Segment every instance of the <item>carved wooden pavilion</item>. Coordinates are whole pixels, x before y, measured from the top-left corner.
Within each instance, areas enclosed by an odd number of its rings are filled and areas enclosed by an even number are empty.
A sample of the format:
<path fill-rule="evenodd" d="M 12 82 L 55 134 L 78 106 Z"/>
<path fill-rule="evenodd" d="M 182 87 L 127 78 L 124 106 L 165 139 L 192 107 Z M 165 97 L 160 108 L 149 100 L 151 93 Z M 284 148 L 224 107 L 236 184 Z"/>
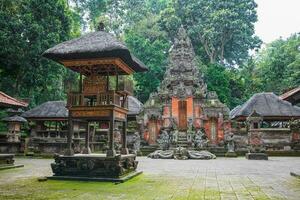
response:
<path fill-rule="evenodd" d="M 47 50 L 43 55 L 62 64 L 66 67 L 76 72 L 80 73 L 80 77 L 78 91 L 73 92 L 69 92 L 67 106 L 69 110 L 69 129 L 67 137 L 68 147 L 65 156 L 60 156 L 56 158 L 56 163 L 52 165 L 53 172 L 57 175 L 70 175 L 75 176 L 77 172 L 83 176 L 92 176 L 105 177 L 103 176 L 117 177 L 135 169 L 137 164 L 135 160 L 135 155 L 129 155 L 126 143 L 126 136 L 127 116 L 128 112 L 127 105 L 127 98 L 132 92 L 132 85 L 127 76 L 135 72 L 142 72 L 147 70 L 146 66 L 131 54 L 125 45 L 119 41 L 109 33 L 102 31 L 97 31 L 69 41 L 59 44 L 54 47 Z M 72 124 L 74 120 L 81 120 L 85 121 L 88 128 L 88 123 L 101 120 L 108 122 L 109 130 L 109 148 L 105 156 L 88 156 L 83 154 L 90 154 L 89 143 L 89 131 L 87 131 L 86 137 L 85 148 L 82 154 L 73 156 L 72 145 L 73 126 Z M 114 131 L 117 124 L 122 124 L 122 146 L 121 155 L 117 154 L 114 147 Z M 82 162 L 85 158 L 85 165 L 88 169 L 84 170 L 76 169 L 72 164 L 68 167 L 61 167 L 60 163 L 76 163 Z"/>

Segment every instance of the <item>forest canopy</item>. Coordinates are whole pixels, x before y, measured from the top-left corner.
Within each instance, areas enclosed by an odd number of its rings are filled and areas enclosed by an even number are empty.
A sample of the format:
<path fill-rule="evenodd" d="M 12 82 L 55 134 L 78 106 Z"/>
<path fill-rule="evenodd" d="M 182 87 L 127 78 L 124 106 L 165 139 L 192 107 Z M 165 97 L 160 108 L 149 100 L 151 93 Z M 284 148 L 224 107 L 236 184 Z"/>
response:
<path fill-rule="evenodd" d="M 280 38 L 261 48 L 262 41 L 255 34 L 254 25 L 257 20 L 256 3 L 252 0 L 229 0 L 225 1 L 211 0 L 26 0 L 12 1 L 0 0 L 0 90 L 12 96 L 22 98 L 29 98 L 31 107 L 49 100 L 57 100 L 66 99 L 65 93 L 78 79 L 77 75 L 55 63 L 40 56 L 44 51 L 58 43 L 77 37 L 90 31 L 94 31 L 99 23 L 103 22 L 107 31 L 112 33 L 126 44 L 135 55 L 149 67 L 149 72 L 134 75 L 135 87 L 135 94 L 143 103 L 147 100 L 150 93 L 156 90 L 162 80 L 168 61 L 168 52 L 177 29 L 181 25 L 186 28 L 191 39 L 199 62 L 199 68 L 204 75 L 209 90 L 215 90 L 222 102 L 226 103 L 230 108 L 240 104 L 256 92 L 269 91 L 280 94 L 286 90 L 300 85 L 300 33 L 295 33 L 286 39 Z M 248 52 L 257 52 L 252 55 Z"/>

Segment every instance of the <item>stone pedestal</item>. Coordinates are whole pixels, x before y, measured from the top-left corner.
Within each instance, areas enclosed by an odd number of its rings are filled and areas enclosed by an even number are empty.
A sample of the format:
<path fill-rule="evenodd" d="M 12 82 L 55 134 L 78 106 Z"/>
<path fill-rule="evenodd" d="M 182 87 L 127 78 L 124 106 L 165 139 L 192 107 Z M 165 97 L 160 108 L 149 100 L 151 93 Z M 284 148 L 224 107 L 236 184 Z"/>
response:
<path fill-rule="evenodd" d="M 21 167 L 25 166 L 23 165 L 14 165 L 14 154 L 0 154 L 0 170 L 3 169 L 7 169 Z"/>
<path fill-rule="evenodd" d="M 132 177 L 139 174 L 141 172 L 135 172 L 139 161 L 136 161 L 136 155 L 132 154 L 124 155 L 119 154 L 114 157 L 108 157 L 104 154 L 76 154 L 72 156 L 56 155 L 55 158 L 55 162 L 51 164 L 51 166 L 54 176 L 47 178 L 54 179 L 59 179 L 82 180 L 105 181 L 119 182 L 123 182 Z"/>
<path fill-rule="evenodd" d="M 225 155 L 225 157 L 229 157 L 233 158 L 237 157 L 237 153 L 235 152 L 227 152 Z"/>
<path fill-rule="evenodd" d="M 268 160 L 268 155 L 264 153 L 246 153 L 246 155 L 245 155 L 248 160 Z"/>

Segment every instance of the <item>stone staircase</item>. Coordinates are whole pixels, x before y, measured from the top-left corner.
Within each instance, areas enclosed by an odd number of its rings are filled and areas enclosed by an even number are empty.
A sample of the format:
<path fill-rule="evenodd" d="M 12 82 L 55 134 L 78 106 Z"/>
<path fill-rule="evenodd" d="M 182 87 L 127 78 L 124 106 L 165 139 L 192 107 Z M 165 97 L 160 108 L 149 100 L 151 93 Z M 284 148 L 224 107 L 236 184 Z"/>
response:
<path fill-rule="evenodd" d="M 188 147 L 188 143 L 187 136 L 186 132 L 179 132 L 178 137 L 177 146 L 186 147 L 184 148 Z"/>

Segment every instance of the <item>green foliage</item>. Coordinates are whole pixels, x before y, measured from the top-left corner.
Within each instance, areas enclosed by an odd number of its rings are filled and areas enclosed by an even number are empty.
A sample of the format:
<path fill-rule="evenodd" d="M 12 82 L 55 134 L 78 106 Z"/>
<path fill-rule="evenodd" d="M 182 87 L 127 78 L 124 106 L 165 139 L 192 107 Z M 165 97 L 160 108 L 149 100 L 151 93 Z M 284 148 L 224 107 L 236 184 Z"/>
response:
<path fill-rule="evenodd" d="M 66 1 L 60 0 L 21 0 L 19 1 L 1 1 L 0 20 L 0 46 L 5 48 L 0 48 L 0 64 L 1 72 L 0 89 L 12 96 L 16 96 L 30 98 L 31 105 L 35 105 L 48 100 L 52 100 L 63 99 L 65 96 L 63 88 L 64 77 L 69 73 L 66 69 L 57 64 L 46 59 L 42 58 L 41 54 L 47 49 L 58 43 L 66 40 L 73 36 L 78 35 L 78 24 L 75 20 L 75 15 L 67 6 Z"/>
<path fill-rule="evenodd" d="M 162 12 L 162 16 L 160 22 L 162 28 L 168 32 L 171 38 L 182 23 L 187 28 L 193 41 L 194 46 L 196 49 L 201 48 L 200 52 L 205 53 L 199 56 L 205 61 L 208 58 L 209 63 L 214 63 L 219 61 L 222 63 L 231 64 L 240 63 L 248 57 L 248 50 L 259 47 L 260 41 L 254 34 L 254 24 L 257 20 L 256 9 L 256 3 L 252 0 L 229 0 L 225 1 L 213 0 L 175 0 L 170 2 L 167 8 Z"/>
<path fill-rule="evenodd" d="M 142 20 L 130 29 L 125 32 L 125 41 L 127 45 L 137 57 L 147 65 L 150 71 L 144 73 L 140 73 L 134 74 L 134 78 L 136 83 L 135 91 L 136 95 L 141 101 L 145 102 L 148 98 L 150 93 L 155 91 L 159 85 L 163 77 L 165 69 L 167 58 L 167 52 L 170 47 L 170 45 L 166 38 L 165 34 L 159 30 L 156 24 L 156 20 L 155 16 L 149 15 L 149 18 Z"/>
<path fill-rule="evenodd" d="M 271 43 L 264 49 L 258 54 L 256 66 L 258 71 L 258 77 L 263 87 L 262 89 L 265 91 L 274 92 L 280 94 L 286 90 L 286 89 L 295 87 L 300 85 L 300 34 L 295 34 L 285 40 L 279 39 Z"/>

